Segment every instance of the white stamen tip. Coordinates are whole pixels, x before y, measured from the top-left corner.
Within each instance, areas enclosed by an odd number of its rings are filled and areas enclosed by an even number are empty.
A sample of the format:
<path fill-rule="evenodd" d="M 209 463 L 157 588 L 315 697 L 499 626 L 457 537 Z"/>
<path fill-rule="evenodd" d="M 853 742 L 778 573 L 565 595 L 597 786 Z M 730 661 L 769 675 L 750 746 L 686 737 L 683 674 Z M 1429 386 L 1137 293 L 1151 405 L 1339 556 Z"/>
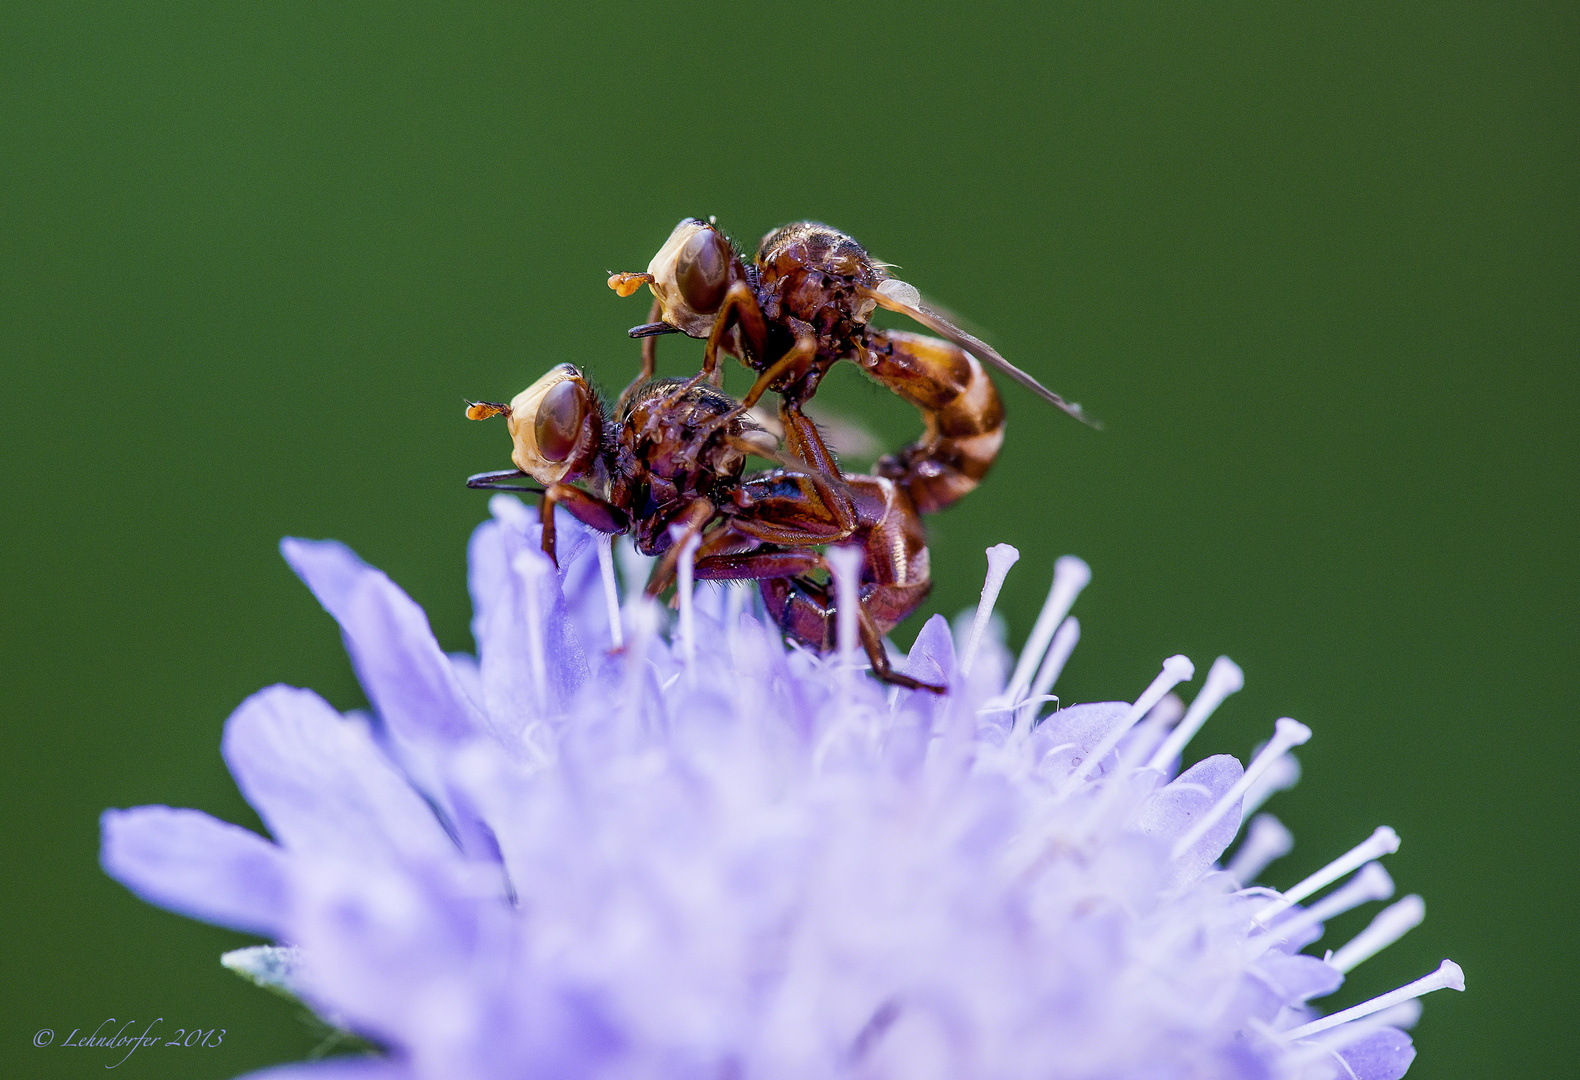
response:
<path fill-rule="evenodd" d="M 1267 905 L 1256 913 L 1255 918 L 1262 922 L 1293 904 L 1300 902 L 1320 889 L 1367 862 L 1398 850 L 1400 843 L 1397 833 L 1390 827 L 1383 826 L 1376 829 L 1368 839 L 1305 879 L 1289 890 L 1279 899 Z"/>
<path fill-rule="evenodd" d="M 1020 557 L 1019 549 L 1007 544 L 997 544 L 986 551 L 989 566 L 978 607 L 966 644 L 961 654 L 959 669 L 961 675 L 969 674 L 992 611 L 1009 570 Z"/>
<path fill-rule="evenodd" d="M 1055 573 L 1056 579 L 1066 579 L 1072 588 L 1079 590 L 1089 583 L 1091 578 L 1091 571 L 1089 565 L 1079 557 L 1071 555 L 1065 555 L 1056 560 L 1055 567 Z"/>
<path fill-rule="evenodd" d="M 1216 823 L 1233 808 L 1237 812 L 1245 793 L 1272 764 L 1293 746 L 1302 744 L 1310 738 L 1311 732 L 1307 726 L 1288 718 L 1281 718 L 1276 722 L 1274 736 L 1257 755 L 1241 776 L 1173 847 L 1172 858 L 1178 859 L 1199 842 Z"/>
<path fill-rule="evenodd" d="M 1275 737 L 1290 747 L 1302 745 L 1311 739 L 1312 732 L 1309 726 L 1287 717 L 1276 720 L 1275 729 Z"/>
<path fill-rule="evenodd" d="M 1150 711 L 1180 682 L 1191 677 L 1195 667 L 1188 658 L 1179 653 L 1164 661 L 1161 671 L 1131 706 L 1123 717 L 1086 756 L 1081 763 L 1066 779 L 1060 790 L 1060 794 L 1067 794 L 1087 777 L 1135 724 Z"/>
<path fill-rule="evenodd" d="M 1225 697 L 1242 689 L 1244 685 L 1244 677 L 1242 669 L 1227 656 L 1219 656 L 1209 671 L 1208 679 L 1215 679 L 1217 686 Z"/>
<path fill-rule="evenodd" d="M 1188 742 L 1211 715 L 1223 700 L 1243 687 L 1243 674 L 1240 668 L 1226 656 L 1219 656 L 1210 668 L 1203 685 L 1183 719 L 1156 750 L 1147 762 L 1147 768 L 1160 770 L 1170 761 L 1179 756 Z"/>
<path fill-rule="evenodd" d="M 1347 973 L 1360 964 L 1393 943 L 1424 920 L 1425 912 L 1424 900 L 1413 893 L 1381 911 L 1363 931 L 1327 959 L 1328 964 L 1343 973 Z"/>
<path fill-rule="evenodd" d="M 1069 555 L 1058 558 L 1055 564 L 1053 580 L 1042 608 L 1018 659 L 1016 667 L 1004 694 L 1012 702 L 1019 700 L 1031 683 L 1033 673 L 1047 651 L 1056 629 L 1060 627 L 1078 595 L 1090 581 L 1091 570 L 1083 560 Z"/>
<path fill-rule="evenodd" d="M 1380 864 L 1373 862 L 1367 864 L 1356 874 L 1355 881 L 1357 892 L 1372 900 L 1390 899 L 1394 891 L 1394 884 L 1390 875 Z"/>
<path fill-rule="evenodd" d="M 1461 991 L 1465 988 L 1463 972 L 1459 965 L 1446 958 L 1437 970 L 1405 986 L 1368 1001 L 1317 1020 L 1284 1033 L 1285 1037 L 1294 1040 L 1301 1040 L 1339 1025 L 1366 1017 L 1398 1004 L 1444 988 Z"/>

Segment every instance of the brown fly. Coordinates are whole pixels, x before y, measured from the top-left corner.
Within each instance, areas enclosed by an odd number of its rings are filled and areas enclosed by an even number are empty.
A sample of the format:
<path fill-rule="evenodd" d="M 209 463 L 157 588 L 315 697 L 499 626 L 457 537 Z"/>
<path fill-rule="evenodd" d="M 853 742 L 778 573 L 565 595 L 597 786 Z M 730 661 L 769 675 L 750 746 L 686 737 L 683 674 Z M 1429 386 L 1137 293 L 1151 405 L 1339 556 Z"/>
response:
<path fill-rule="evenodd" d="M 541 493 L 544 549 L 554 559 L 553 507 L 560 506 L 592 529 L 612 534 L 630 531 L 639 552 L 659 557 L 645 589 L 657 597 L 672 583 L 682 550 L 696 538 L 694 573 L 699 580 L 756 580 L 768 611 L 789 637 L 819 652 L 835 645 L 835 601 L 826 561 L 817 548 L 830 543 L 853 543 L 863 551 L 858 622 L 860 638 L 877 677 L 890 684 L 942 693 L 945 688 L 921 682 L 892 670 L 881 637 L 917 608 L 930 591 L 926 540 L 911 483 L 885 476 L 845 475 L 818 469 L 802 457 L 803 446 L 787 431 L 787 454 L 747 415 L 744 405 L 708 384 L 674 379 L 648 379 L 628 389 L 608 416 L 586 379 L 574 366 L 560 364 L 509 403 L 471 403 L 466 414 L 474 420 L 503 414 L 512 437 L 515 470 L 478 474 L 468 479 L 468 487 Z M 745 473 L 750 454 L 781 462 L 778 468 Z"/>
<path fill-rule="evenodd" d="M 937 509 L 974 488 L 997 453 L 1003 437 L 1003 411 L 998 394 L 982 365 L 994 366 L 1069 415 L 1091 424 L 1090 418 L 987 345 L 923 303 L 916 289 L 892 276 L 851 237 L 818 222 L 796 222 L 765 235 L 750 265 L 711 221 L 682 220 L 643 273 L 612 274 L 609 287 L 626 297 L 646 283 L 655 295 L 649 322 L 629 332 L 643 339 L 643 378 L 655 375 L 657 335 L 678 332 L 707 340 L 702 369 L 685 387 L 716 378 L 719 352 L 735 356 L 759 375 L 742 401 L 751 406 L 768 390 L 777 392 L 787 440 L 810 465 L 837 474 L 835 461 L 802 408 L 832 365 L 847 358 L 922 411 L 928 428 L 922 439 L 876 464 L 879 474 L 910 485 L 923 512 Z M 871 328 L 868 320 L 878 307 L 907 315 L 942 338 Z"/>

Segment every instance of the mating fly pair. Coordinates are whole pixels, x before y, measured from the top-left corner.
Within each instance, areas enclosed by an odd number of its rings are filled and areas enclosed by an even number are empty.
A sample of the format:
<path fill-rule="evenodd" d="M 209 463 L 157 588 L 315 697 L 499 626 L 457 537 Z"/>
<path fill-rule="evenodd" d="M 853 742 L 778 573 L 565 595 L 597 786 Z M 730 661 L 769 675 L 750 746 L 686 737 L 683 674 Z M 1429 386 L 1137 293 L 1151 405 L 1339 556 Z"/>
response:
<path fill-rule="evenodd" d="M 696 538 L 695 575 L 700 580 L 757 580 L 768 611 L 789 637 L 820 652 L 833 649 L 836 622 L 833 585 L 818 546 L 852 542 L 864 552 L 857 627 L 876 676 L 898 686 L 944 692 L 892 670 L 880 639 L 923 602 L 930 588 L 925 532 L 919 514 L 941 509 L 975 488 L 1003 445 L 1004 411 L 984 359 L 1078 420 L 1086 417 L 986 345 L 923 305 L 913 288 L 894 279 L 853 239 L 819 223 L 796 223 L 767 234 L 750 266 L 711 223 L 689 218 L 680 224 L 643 274 L 613 274 L 609 285 L 624 297 L 647 283 L 655 296 L 650 322 L 630 332 L 643 341 L 641 373 L 608 416 L 583 374 L 562 363 L 510 402 L 470 405 L 468 417 L 507 416 L 517 470 L 480 474 L 467 481 L 473 487 L 541 492 L 544 551 L 554 557 L 553 506 L 558 505 L 595 530 L 633 534 L 638 551 L 660 557 L 645 591 L 655 597 L 671 585 L 680 553 Z M 875 475 L 845 474 L 802 408 L 832 364 L 847 358 L 921 411 L 926 429 L 920 439 L 876 462 Z M 673 331 L 707 340 L 702 369 L 688 380 L 656 378 L 656 336 Z M 717 388 L 721 350 L 759 373 L 749 392 L 737 401 Z M 878 306 L 907 314 L 945 339 L 868 327 L 867 321 Z M 779 395 L 784 448 L 747 413 L 770 389 Z M 749 454 L 778 463 L 776 468 L 746 474 Z M 527 476 L 542 486 L 511 484 Z"/>

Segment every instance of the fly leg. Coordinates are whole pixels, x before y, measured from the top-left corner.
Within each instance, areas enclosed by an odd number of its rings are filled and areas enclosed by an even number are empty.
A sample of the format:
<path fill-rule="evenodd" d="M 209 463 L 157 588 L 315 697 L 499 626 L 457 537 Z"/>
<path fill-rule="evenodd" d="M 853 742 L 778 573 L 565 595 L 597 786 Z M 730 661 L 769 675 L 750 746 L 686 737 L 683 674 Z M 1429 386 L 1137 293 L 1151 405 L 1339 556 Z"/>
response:
<path fill-rule="evenodd" d="M 831 504 L 816 500 L 816 485 L 828 486 L 828 477 L 777 470 L 744 482 L 737 504 L 728 507 L 729 525 L 699 551 L 696 574 L 714 579 L 757 580 L 767 609 L 786 635 L 822 653 L 836 646 L 836 598 L 830 582 L 811 577 L 813 571 L 828 571 L 827 562 L 812 546 L 848 538 L 863 548 L 858 614 L 859 636 L 877 678 L 890 684 L 942 693 L 944 688 L 925 684 L 893 671 L 882 645 L 882 635 L 918 608 L 930 590 L 925 534 L 909 497 L 891 480 L 867 476 L 845 477 L 836 490 L 849 499 L 857 511 L 854 526 L 844 537 L 829 536 L 837 525 Z"/>
<path fill-rule="evenodd" d="M 830 652 L 836 644 L 837 610 L 830 582 L 817 581 L 804 575 L 789 577 L 771 575 L 760 579 L 760 589 L 769 613 L 788 636 L 820 652 Z M 862 598 L 857 612 L 859 637 L 875 677 L 887 684 L 939 694 L 947 693 L 947 687 L 923 682 L 893 669 L 882 643 L 882 635 L 868 611 L 869 605 L 875 600 L 888 606 L 909 604 L 913 608 L 922 596 L 891 597 L 891 593 L 914 594 L 919 586 L 887 586 L 868 583 L 861 586 Z M 748 556 L 737 556 L 730 568 L 739 571 Z M 921 595 L 925 595 L 927 585 L 920 585 Z"/>
<path fill-rule="evenodd" d="M 767 337 L 766 322 L 754 293 L 745 282 L 737 281 L 726 292 L 706 344 L 702 368 L 697 373 L 670 392 L 665 402 L 671 407 L 704 381 L 716 386 L 722 385 L 722 373 L 718 368 L 718 352 L 729 330 L 739 325 L 745 351 L 760 356 Z M 691 438 L 700 447 L 713 432 L 746 409 L 739 408 L 698 427 Z M 656 410 L 643 434 L 651 438 L 657 433 L 652 429 L 659 415 L 670 410 Z M 647 369 L 644 353 L 644 374 Z"/>
<path fill-rule="evenodd" d="M 670 527 L 672 531 L 679 529 L 679 534 L 674 536 L 671 544 L 663 553 L 651 572 L 644 594 L 650 598 L 655 598 L 672 584 L 680 557 L 686 546 L 693 538 L 700 536 L 703 530 L 714 517 L 717 511 L 713 503 L 704 498 L 697 498 Z"/>
<path fill-rule="evenodd" d="M 665 334 L 680 331 L 661 320 L 663 305 L 656 295 L 649 313 L 649 322 L 633 328 L 629 331 L 630 337 L 641 338 L 641 371 L 626 388 L 622 395 L 641 383 L 654 377 L 656 373 L 656 354 L 657 338 Z"/>
<path fill-rule="evenodd" d="M 598 531 L 613 534 L 624 533 L 630 525 L 628 515 L 617 506 L 569 484 L 553 483 L 546 487 L 541 500 L 540 517 L 542 528 L 542 549 L 557 566 L 556 537 L 553 512 L 556 505 L 562 505 L 581 522 Z"/>
<path fill-rule="evenodd" d="M 701 447 L 721 428 L 726 428 L 741 417 L 758 402 L 779 377 L 817 356 L 817 340 L 810 330 L 801 330 L 787 352 L 765 368 L 752 386 L 733 408 L 704 423 L 700 423 L 690 437 L 692 444 Z M 693 387 L 709 370 L 706 356 L 703 360 L 703 368 L 675 393 L 683 393 Z M 836 468 L 829 475 L 840 475 Z M 714 328 L 724 325 L 721 320 Z"/>
<path fill-rule="evenodd" d="M 641 348 L 642 366 L 642 379 L 654 378 L 656 372 L 656 351 L 658 334 L 643 336 Z M 650 309 L 648 326 L 660 321 L 663 310 L 662 301 L 656 295 Z"/>
<path fill-rule="evenodd" d="M 873 673 L 881 682 L 912 690 L 921 690 L 940 695 L 947 693 L 947 686 L 924 682 L 894 670 L 883 646 L 881 636 L 869 615 L 865 601 L 858 612 L 858 626 L 862 644 L 872 666 Z"/>
<path fill-rule="evenodd" d="M 755 294 L 745 282 L 736 281 L 726 292 L 707 340 L 702 367 L 699 372 L 672 392 L 671 399 L 677 400 L 705 380 L 715 385 L 722 384 L 722 373 L 718 371 L 718 354 L 725 337 L 732 328 L 739 325 L 746 350 L 760 356 L 767 339 L 766 323 Z"/>
<path fill-rule="evenodd" d="M 703 374 L 712 379 L 717 365 L 717 355 L 726 334 L 735 324 L 740 326 L 743 350 L 752 355 L 741 360 L 754 368 L 757 363 L 765 363 L 763 356 L 767 342 L 767 330 L 766 321 L 756 295 L 745 281 L 736 281 L 726 292 L 705 346 L 703 365 Z"/>
<path fill-rule="evenodd" d="M 843 481 L 822 473 L 807 473 L 781 469 L 759 474 L 742 482 L 736 489 L 726 510 L 733 530 L 757 541 L 788 547 L 805 547 L 842 541 L 851 536 L 860 524 L 860 517 L 850 487 Z"/>

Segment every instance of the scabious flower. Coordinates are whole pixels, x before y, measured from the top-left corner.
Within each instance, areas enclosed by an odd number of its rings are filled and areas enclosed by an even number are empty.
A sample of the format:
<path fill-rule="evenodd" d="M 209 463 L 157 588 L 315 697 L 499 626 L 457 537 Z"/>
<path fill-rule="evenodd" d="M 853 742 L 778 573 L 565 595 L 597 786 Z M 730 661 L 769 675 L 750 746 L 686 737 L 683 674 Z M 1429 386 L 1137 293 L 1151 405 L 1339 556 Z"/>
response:
<path fill-rule="evenodd" d="M 1079 559 L 1060 559 L 1046 607 L 1018 661 L 1000 645 L 989 614 L 1015 551 L 996 546 L 978 615 L 955 632 L 936 616 L 919 633 L 903 670 L 950 687 L 947 696 L 887 689 L 860 671 L 851 624 L 829 658 L 789 648 L 743 586 L 694 590 L 683 563 L 677 619 L 638 598 L 618 607 L 610 545 L 567 518 L 560 526 L 561 570 L 541 555 L 535 512 L 502 495 L 469 545 L 477 656 L 443 654 L 417 604 L 338 543 L 286 540 L 283 554 L 339 624 L 372 712 L 341 714 L 311 692 L 276 685 L 247 699 L 225 725 L 224 760 L 274 840 L 192 811 L 152 806 L 104 814 L 102 860 L 108 872 L 151 903 L 280 942 L 227 954 L 226 962 L 383 1048 L 383 1054 L 280 1067 L 271 1077 L 470 1078 L 1116 1078 L 1395 1078 L 1415 1054 L 1406 1034 L 1425 990 L 1464 984 L 1453 963 L 1393 994 L 1323 1019 L 1308 1005 L 1421 918 L 1420 898 L 1406 897 L 1326 959 L 1302 953 L 1333 915 L 1393 891 L 1376 858 L 1398 847 L 1387 828 L 1285 893 L 1249 884 L 1291 841 L 1282 826 L 1262 814 L 1225 868 L 1217 866 L 1247 813 L 1297 772 L 1288 751 L 1311 732 L 1286 718 L 1248 767 L 1219 755 L 1177 772 L 1187 740 L 1240 682 L 1239 668 L 1220 657 L 1187 711 L 1171 691 L 1194 675 L 1190 660 L 1174 656 L 1135 702 L 1083 703 L 1038 717 L 1080 631 L 1068 612 L 1089 574 Z M 854 611 L 853 561 L 832 552 L 844 612 Z"/>

